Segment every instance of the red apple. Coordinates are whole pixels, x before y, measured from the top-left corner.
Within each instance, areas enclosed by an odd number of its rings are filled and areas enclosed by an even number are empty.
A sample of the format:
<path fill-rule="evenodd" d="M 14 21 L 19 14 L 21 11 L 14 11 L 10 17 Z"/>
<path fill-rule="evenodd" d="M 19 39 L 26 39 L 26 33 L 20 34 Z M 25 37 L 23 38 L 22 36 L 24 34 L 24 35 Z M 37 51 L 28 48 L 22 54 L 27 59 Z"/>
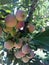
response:
<path fill-rule="evenodd" d="M 22 47 L 23 43 L 22 39 L 19 39 L 19 42 L 17 44 L 15 41 L 14 46 L 15 48 L 20 49 Z"/>
<path fill-rule="evenodd" d="M 28 44 L 25 44 L 24 46 L 23 44 L 22 51 L 24 54 L 28 54 L 30 52 L 30 48 L 29 48 Z"/>
<path fill-rule="evenodd" d="M 32 59 L 34 56 L 34 51 L 31 50 L 30 52 L 30 56 L 26 56 L 30 59 Z"/>
<path fill-rule="evenodd" d="M 19 58 L 17 59 L 24 57 L 22 56 L 26 56 L 25 55 L 21 50 L 14 53 L 14 54 L 16 58 Z"/>
<path fill-rule="evenodd" d="M 15 27 L 17 21 L 16 20 L 15 16 L 11 14 L 7 15 L 7 17 L 5 19 L 5 23 L 7 27 Z"/>
<path fill-rule="evenodd" d="M 26 20 L 25 19 L 25 12 L 21 10 L 17 10 L 16 15 L 16 19 L 21 22 L 22 21 Z"/>
<path fill-rule="evenodd" d="M 24 29 L 24 24 L 25 26 L 24 22 L 18 22 L 16 25 L 17 30 L 18 29 L 21 29 L 23 27 Z"/>
<path fill-rule="evenodd" d="M 35 30 L 35 26 L 33 24 L 29 23 L 27 27 L 30 33 L 34 31 Z"/>
<path fill-rule="evenodd" d="M 14 46 L 14 43 L 10 40 L 8 42 L 7 40 L 4 44 L 4 48 L 9 49 L 7 50 L 11 50 Z"/>
<path fill-rule="evenodd" d="M 26 63 L 29 61 L 29 58 L 27 57 L 23 57 L 22 60 L 25 64 Z"/>

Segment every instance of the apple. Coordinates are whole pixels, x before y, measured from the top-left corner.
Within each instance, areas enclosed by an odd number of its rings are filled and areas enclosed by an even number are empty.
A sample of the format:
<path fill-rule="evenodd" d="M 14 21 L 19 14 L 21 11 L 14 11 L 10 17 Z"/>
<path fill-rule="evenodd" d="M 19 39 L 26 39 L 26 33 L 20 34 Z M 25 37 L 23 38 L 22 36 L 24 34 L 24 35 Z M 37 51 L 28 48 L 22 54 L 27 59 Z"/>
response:
<path fill-rule="evenodd" d="M 2 27 L 0 27 L 0 37 L 2 34 Z"/>
<path fill-rule="evenodd" d="M 31 50 L 30 53 L 29 57 L 28 55 L 27 57 L 30 59 L 34 58 L 34 51 Z"/>
<path fill-rule="evenodd" d="M 26 57 L 22 57 L 22 61 L 25 63 L 27 63 L 29 60 L 29 58 L 25 56 Z"/>
<path fill-rule="evenodd" d="M 35 26 L 33 24 L 29 23 L 27 27 L 30 33 L 34 31 L 35 30 Z"/>
<path fill-rule="evenodd" d="M 24 24 L 25 26 L 24 22 L 18 22 L 16 25 L 17 30 L 18 29 L 21 29 L 23 27 L 24 29 Z"/>
<path fill-rule="evenodd" d="M 17 44 L 15 41 L 14 46 L 16 49 L 20 49 L 22 47 L 23 43 L 22 39 L 19 39 L 19 42 Z"/>
<path fill-rule="evenodd" d="M 7 27 L 15 27 L 16 25 L 16 21 L 17 23 L 15 16 L 11 14 L 10 14 L 8 15 L 7 15 L 5 19 L 5 23 Z"/>
<path fill-rule="evenodd" d="M 14 46 L 14 43 L 10 40 L 6 41 L 4 44 L 4 48 L 9 49 L 7 50 L 11 50 Z"/>
<path fill-rule="evenodd" d="M 21 50 L 19 51 L 18 51 L 14 53 L 15 57 L 19 59 L 25 56 L 25 55 Z"/>
<path fill-rule="evenodd" d="M 17 10 L 16 15 L 16 19 L 21 22 L 22 21 L 24 21 L 26 16 L 25 17 L 25 12 L 22 10 Z"/>
<path fill-rule="evenodd" d="M 30 52 L 30 48 L 29 48 L 28 44 L 26 44 L 22 46 L 22 51 L 24 54 L 28 54 Z"/>

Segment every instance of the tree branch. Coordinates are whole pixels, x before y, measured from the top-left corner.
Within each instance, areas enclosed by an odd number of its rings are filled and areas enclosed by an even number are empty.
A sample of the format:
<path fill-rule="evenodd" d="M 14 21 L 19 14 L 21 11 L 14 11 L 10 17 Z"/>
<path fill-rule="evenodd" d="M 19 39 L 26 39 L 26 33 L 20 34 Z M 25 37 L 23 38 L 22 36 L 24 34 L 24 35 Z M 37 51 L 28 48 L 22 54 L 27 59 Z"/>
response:
<path fill-rule="evenodd" d="M 32 17 L 33 13 L 35 10 L 35 8 L 37 4 L 38 0 L 32 0 L 32 4 L 30 9 L 27 19 L 26 20 L 27 24 Z"/>

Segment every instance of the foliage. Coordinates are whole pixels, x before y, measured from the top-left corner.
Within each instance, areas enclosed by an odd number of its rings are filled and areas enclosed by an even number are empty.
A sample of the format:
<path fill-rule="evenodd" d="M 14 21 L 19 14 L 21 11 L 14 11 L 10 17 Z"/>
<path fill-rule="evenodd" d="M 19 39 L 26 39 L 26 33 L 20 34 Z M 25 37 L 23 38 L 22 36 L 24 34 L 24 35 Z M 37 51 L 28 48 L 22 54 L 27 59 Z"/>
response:
<path fill-rule="evenodd" d="M 46 54 L 44 58 L 40 57 L 40 55 L 35 54 L 35 58 L 31 59 L 28 63 L 23 63 L 20 59 L 16 59 L 13 52 L 13 48 L 10 52 L 6 49 L 2 47 L 4 47 L 4 42 L 7 40 L 12 38 L 13 37 L 9 35 L 6 37 L 7 34 L 6 33 L 5 34 L 3 30 L 2 34 L 3 33 L 1 38 L 0 36 L 0 61 L 1 59 L 0 63 L 4 64 L 5 65 L 7 62 L 7 65 L 11 65 L 10 64 L 12 65 L 13 62 L 13 65 L 16 65 L 18 63 L 20 65 L 42 65 L 43 62 L 43 65 L 49 65 L 49 26 L 47 26 L 47 22 L 49 22 L 49 0 L 7 0 L 3 1 L 5 0 L 0 0 L 0 26 L 2 26 L 2 28 L 6 26 L 4 25 L 5 23 L 4 24 L 5 20 L 4 20 L 9 13 L 15 14 L 17 10 L 22 9 L 20 10 L 24 10 L 26 15 L 26 20 L 24 21 L 28 23 L 29 22 L 34 24 L 36 29 L 35 30 L 35 31 L 31 33 L 26 32 L 22 31 L 24 32 L 19 31 L 22 33 L 20 33 L 20 37 L 29 37 L 31 39 L 28 43 L 31 49 L 35 51 L 35 53 L 38 49 L 42 49 L 40 50 L 44 51 L 42 52 Z M 17 43 L 19 38 L 16 38 L 14 35 L 14 39 L 16 40 Z M 7 51 L 7 56 L 4 56 L 4 55 Z M 45 31 L 44 32 L 41 30 L 45 29 Z M 12 30 L 15 32 L 15 29 Z M 16 34 L 19 35 L 19 33 Z M 34 8 L 31 8 L 32 7 Z"/>

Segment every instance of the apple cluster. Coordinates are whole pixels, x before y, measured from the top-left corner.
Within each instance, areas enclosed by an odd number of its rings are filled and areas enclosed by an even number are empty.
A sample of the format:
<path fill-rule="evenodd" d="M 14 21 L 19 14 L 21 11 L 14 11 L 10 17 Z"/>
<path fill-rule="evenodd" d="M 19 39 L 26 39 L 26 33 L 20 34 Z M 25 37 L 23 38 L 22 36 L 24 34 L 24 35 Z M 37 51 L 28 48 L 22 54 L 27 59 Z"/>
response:
<path fill-rule="evenodd" d="M 21 10 L 17 10 L 16 14 L 14 15 L 13 14 L 9 14 L 6 16 L 6 18 L 5 18 L 5 27 L 2 29 L 2 27 L 0 26 L 0 37 L 2 35 L 2 30 L 4 33 L 7 33 L 6 37 L 8 35 L 11 34 L 12 37 L 14 38 L 14 37 L 17 38 L 16 34 L 17 34 L 17 33 L 19 30 L 23 30 L 25 26 L 25 19 L 26 19 L 26 15 L 25 15 L 25 12 Z M 13 41 L 13 39 L 9 39 L 4 42 L 4 48 L 6 48 L 7 50 L 9 50 L 9 51 L 12 50 L 12 48 L 14 48 L 14 54 L 17 59 L 21 59 L 24 63 L 27 63 L 28 61 L 34 57 L 34 52 L 31 50 L 31 48 L 29 47 L 29 44 L 25 42 L 26 40 L 29 41 L 26 39 L 25 38 L 23 39 L 23 35 L 22 38 L 18 38 L 19 41 L 17 42 L 15 40 Z M 27 27 L 27 29 L 28 29 L 29 33 L 32 33 L 35 30 L 35 26 L 32 23 L 29 22 L 26 27 Z M 23 32 L 23 33 L 25 33 Z M 24 42 L 25 42 L 25 43 Z"/>
<path fill-rule="evenodd" d="M 19 42 L 17 43 L 10 40 L 6 41 L 4 44 L 4 48 L 5 48 L 10 51 L 13 47 L 14 49 L 14 55 L 17 59 L 21 59 L 24 63 L 27 63 L 30 59 L 34 58 L 34 51 L 32 51 L 28 44 L 29 43 L 25 43 L 25 45 L 22 39 L 19 39 Z"/>

